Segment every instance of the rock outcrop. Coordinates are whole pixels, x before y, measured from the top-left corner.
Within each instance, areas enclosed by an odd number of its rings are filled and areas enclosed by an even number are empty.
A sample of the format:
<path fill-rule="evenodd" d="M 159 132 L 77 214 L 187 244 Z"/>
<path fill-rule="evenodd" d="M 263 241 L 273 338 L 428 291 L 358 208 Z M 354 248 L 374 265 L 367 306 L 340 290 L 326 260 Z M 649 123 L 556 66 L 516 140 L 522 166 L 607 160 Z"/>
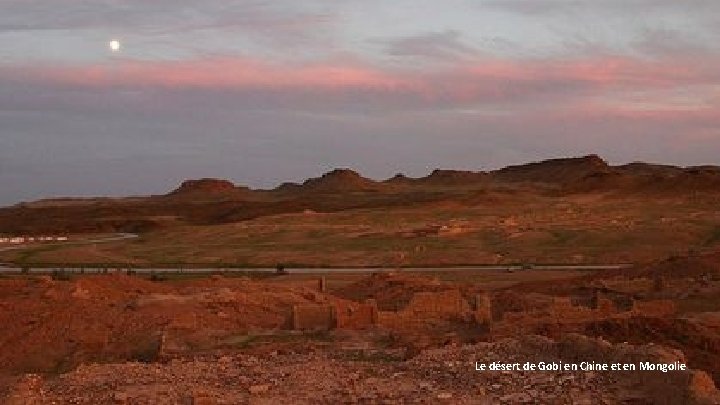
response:
<path fill-rule="evenodd" d="M 183 181 L 180 186 L 169 194 L 175 196 L 185 196 L 197 194 L 221 194 L 232 193 L 243 190 L 248 190 L 245 188 L 239 188 L 233 183 L 227 180 L 208 178 L 202 178 L 204 179 L 190 180 Z"/>
<path fill-rule="evenodd" d="M 379 183 L 363 177 L 353 170 L 347 169 L 336 169 L 322 175 L 321 177 L 308 179 L 301 186 L 303 191 L 324 192 L 359 191 L 378 189 Z"/>

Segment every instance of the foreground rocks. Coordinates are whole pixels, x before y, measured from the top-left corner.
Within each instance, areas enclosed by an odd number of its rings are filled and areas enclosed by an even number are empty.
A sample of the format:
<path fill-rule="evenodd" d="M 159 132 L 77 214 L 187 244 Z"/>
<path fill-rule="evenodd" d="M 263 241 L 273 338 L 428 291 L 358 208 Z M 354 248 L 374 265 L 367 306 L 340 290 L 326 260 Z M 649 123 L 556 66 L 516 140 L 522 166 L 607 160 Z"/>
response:
<path fill-rule="evenodd" d="M 336 350 L 318 350 L 305 353 L 275 352 L 255 356 L 238 353 L 216 353 L 152 364 L 136 363 L 82 365 L 71 372 L 55 377 L 25 375 L 16 382 L 6 400 L 7 404 L 199 404 L 358 403 L 497 404 L 540 403 L 547 404 L 683 403 L 720 404 L 720 397 L 711 379 L 701 372 L 600 372 L 476 371 L 474 363 L 544 361 L 576 361 L 582 357 L 609 361 L 622 358 L 652 361 L 684 361 L 682 353 L 655 346 L 612 345 L 604 341 L 577 335 L 571 335 L 559 341 L 534 336 L 473 345 L 454 346 L 424 351 L 410 360 L 397 360 L 391 353 L 380 350 L 348 352 Z"/>
<path fill-rule="evenodd" d="M 260 280 L 221 277 L 155 282 L 137 277 L 115 274 L 62 281 L 43 276 L 1 279 L 0 341 L 0 404 L 151 404 L 322 403 L 613 404 L 618 403 L 717 404 L 719 312 L 681 313 L 654 310 L 650 304 L 663 303 L 700 284 L 705 288 L 692 298 L 708 310 L 720 281 L 709 276 L 691 280 L 667 278 L 659 290 L 651 277 L 632 278 L 627 274 L 550 285 L 528 285 L 489 294 L 473 285 L 460 285 L 398 274 L 374 275 L 336 294 L 323 291 L 316 281 Z M 476 371 L 476 364 L 542 362 L 549 363 L 685 363 L 693 370 L 673 371 Z M 585 336 L 602 336 L 608 341 Z"/>

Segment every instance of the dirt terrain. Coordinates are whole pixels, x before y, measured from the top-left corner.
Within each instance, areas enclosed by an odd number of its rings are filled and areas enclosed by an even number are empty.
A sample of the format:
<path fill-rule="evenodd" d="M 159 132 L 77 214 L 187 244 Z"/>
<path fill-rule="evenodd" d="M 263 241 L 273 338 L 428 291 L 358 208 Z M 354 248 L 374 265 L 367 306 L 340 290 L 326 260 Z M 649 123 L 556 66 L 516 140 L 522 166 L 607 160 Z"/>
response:
<path fill-rule="evenodd" d="M 333 283 L 306 275 L 281 275 L 256 278 L 222 276 L 153 278 L 122 274 L 71 276 L 7 276 L 0 279 L 2 329 L 0 333 L 3 395 L 7 404 L 44 403 L 277 403 L 282 400 L 297 403 L 620 403 L 720 403 L 720 394 L 715 387 L 720 381 L 720 252 L 694 256 L 677 257 L 629 269 L 568 274 L 565 278 L 523 280 L 523 272 L 506 273 L 505 278 L 521 280 L 504 287 L 455 276 L 450 280 L 402 272 L 382 272 Z M 503 372 L 475 371 L 475 362 L 612 362 L 685 362 L 691 370 L 667 372 Z"/>
<path fill-rule="evenodd" d="M 349 360 L 353 352 L 347 349 L 332 352 L 276 353 L 255 355 L 237 354 L 214 354 L 191 359 L 174 359 L 164 363 L 132 363 L 82 366 L 70 373 L 51 379 L 30 375 L 23 377 L 10 393 L 8 403 L 15 404 L 30 399 L 42 403 L 97 404 L 101 403 L 234 404 L 246 403 L 273 404 L 285 402 L 301 404 L 371 403 L 479 404 L 554 403 L 592 404 L 599 403 L 713 403 L 716 393 L 704 374 L 695 372 L 664 376 L 659 373 L 620 375 L 590 371 L 569 375 L 557 372 L 480 373 L 472 370 L 475 361 L 489 363 L 499 358 L 512 362 L 524 362 L 530 359 L 557 362 L 570 358 L 565 352 L 568 345 L 580 345 L 592 351 L 615 352 L 619 355 L 636 355 L 649 360 L 683 355 L 646 346 L 605 346 L 604 342 L 575 336 L 556 342 L 538 336 L 429 350 L 409 360 L 392 361 L 364 358 Z M 670 390 L 656 391 L 663 383 L 672 383 Z"/>

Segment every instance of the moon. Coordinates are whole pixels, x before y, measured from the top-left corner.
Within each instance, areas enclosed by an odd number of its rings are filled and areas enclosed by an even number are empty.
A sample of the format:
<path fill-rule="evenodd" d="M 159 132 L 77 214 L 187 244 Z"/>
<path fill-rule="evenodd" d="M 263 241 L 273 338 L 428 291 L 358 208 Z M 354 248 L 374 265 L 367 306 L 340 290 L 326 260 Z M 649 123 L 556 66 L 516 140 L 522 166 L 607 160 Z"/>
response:
<path fill-rule="evenodd" d="M 119 40 L 111 40 L 108 45 L 109 45 L 110 50 L 113 52 L 118 52 L 121 48 L 121 44 Z"/>

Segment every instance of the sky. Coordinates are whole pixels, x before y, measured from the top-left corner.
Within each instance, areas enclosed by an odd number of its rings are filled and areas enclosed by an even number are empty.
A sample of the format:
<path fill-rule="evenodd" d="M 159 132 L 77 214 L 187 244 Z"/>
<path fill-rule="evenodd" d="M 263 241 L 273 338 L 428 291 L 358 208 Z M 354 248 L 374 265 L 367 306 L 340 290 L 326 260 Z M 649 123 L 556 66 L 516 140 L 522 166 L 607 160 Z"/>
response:
<path fill-rule="evenodd" d="M 422 177 L 436 168 L 483 170 L 548 158 L 598 154 L 613 164 L 642 161 L 684 165 L 720 164 L 720 1 L 714 0 L 302 0 L 150 0 L 0 0 L 0 205 L 55 196 L 137 195 L 165 193 L 187 178 L 217 177 L 258 188 L 271 188 L 285 181 L 301 181 L 338 167 L 355 169 L 369 178 L 384 179 L 398 173 Z M 119 40 L 122 49 L 113 53 L 108 43 Z"/>

